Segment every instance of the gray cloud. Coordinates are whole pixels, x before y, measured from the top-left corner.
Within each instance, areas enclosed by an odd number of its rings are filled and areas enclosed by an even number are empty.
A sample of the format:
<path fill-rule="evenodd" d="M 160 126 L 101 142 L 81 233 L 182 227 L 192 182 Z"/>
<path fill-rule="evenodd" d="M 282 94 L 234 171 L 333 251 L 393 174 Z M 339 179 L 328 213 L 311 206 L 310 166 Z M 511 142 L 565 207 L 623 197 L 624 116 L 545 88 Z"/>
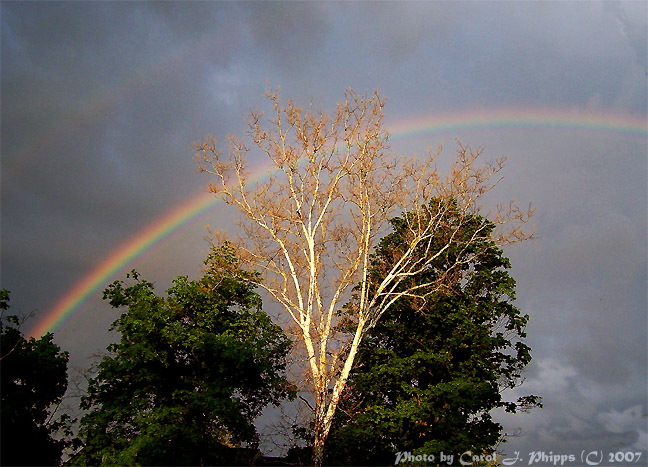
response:
<path fill-rule="evenodd" d="M 326 44 L 328 33 L 330 28 L 328 11 L 325 4 L 316 2 L 311 4 L 300 2 L 250 2 L 244 4 L 248 18 L 247 31 L 254 39 L 258 47 L 270 56 L 271 60 L 278 68 L 293 72 L 303 73 L 316 62 L 320 51 Z M 258 54 L 258 59 L 265 61 L 262 54 Z"/>
<path fill-rule="evenodd" d="M 623 33 L 627 39 L 630 47 L 634 50 L 638 64 L 644 71 L 647 68 L 648 54 L 646 37 L 648 37 L 647 25 L 645 21 L 646 15 L 648 15 L 647 7 L 643 2 L 625 3 L 615 1 L 604 3 L 604 7 L 612 11 L 615 15 L 621 26 Z"/>

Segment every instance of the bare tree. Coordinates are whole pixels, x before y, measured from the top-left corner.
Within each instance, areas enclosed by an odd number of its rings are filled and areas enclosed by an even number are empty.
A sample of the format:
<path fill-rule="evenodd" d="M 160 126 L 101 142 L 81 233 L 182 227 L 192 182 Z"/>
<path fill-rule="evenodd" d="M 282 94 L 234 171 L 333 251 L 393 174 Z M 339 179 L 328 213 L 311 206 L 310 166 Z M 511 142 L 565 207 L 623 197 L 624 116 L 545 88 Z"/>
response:
<path fill-rule="evenodd" d="M 325 441 L 361 339 L 398 297 L 427 295 L 442 287 L 446 276 L 438 277 L 434 283 L 408 288 L 399 287 L 405 278 L 425 270 L 444 249 L 431 256 L 413 253 L 432 244 L 436 229 L 443 221 L 445 212 L 454 202 L 465 214 L 480 210 L 479 201 L 496 183 L 495 177 L 503 167 L 503 159 L 481 165 L 476 163 L 480 152 L 459 145 L 458 154 L 447 176 L 441 177 L 435 163 L 440 150 L 422 159 L 399 157 L 390 154 L 387 147 L 388 133 L 382 128 L 384 100 L 378 93 L 360 96 L 349 89 L 333 113 L 297 106 L 291 100 L 283 104 L 276 90 L 266 94 L 273 107 L 272 119 L 265 121 L 261 112 L 251 112 L 247 139 L 228 136 L 229 152 L 225 155 L 217 147 L 216 139 L 209 136 L 196 146 L 199 169 L 216 177 L 208 188 L 243 213 L 243 235 L 236 244 L 242 261 L 263 274 L 262 286 L 294 320 L 307 357 L 308 380 L 314 395 L 313 421 L 314 425 L 313 463 L 321 466 Z M 380 284 L 370 284 L 368 273 L 372 249 L 386 230 L 389 219 L 404 212 L 422 214 L 405 216 L 409 224 L 406 245 Z M 521 211 L 513 203 L 490 216 L 497 224 L 513 226 L 500 232 L 498 240 L 503 243 L 527 238 L 521 227 L 531 213 Z M 343 343 L 335 332 L 336 314 L 357 285 L 353 339 Z M 250 184 L 246 157 L 253 151 L 260 151 L 272 161 L 272 171 L 267 181 Z M 441 203 L 429 203 L 433 198 L 442 199 Z"/>

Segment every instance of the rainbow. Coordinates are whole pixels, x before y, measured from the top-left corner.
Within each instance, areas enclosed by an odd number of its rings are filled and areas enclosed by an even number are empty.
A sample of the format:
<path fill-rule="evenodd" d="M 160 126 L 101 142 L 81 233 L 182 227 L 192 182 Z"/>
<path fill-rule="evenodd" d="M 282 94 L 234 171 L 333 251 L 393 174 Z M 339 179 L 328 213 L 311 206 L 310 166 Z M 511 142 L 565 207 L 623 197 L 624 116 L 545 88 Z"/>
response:
<path fill-rule="evenodd" d="M 419 134 L 454 132 L 469 129 L 548 128 L 616 133 L 645 140 L 648 136 L 648 123 L 644 117 L 628 115 L 574 112 L 554 110 L 538 111 L 508 110 L 474 111 L 467 113 L 448 114 L 439 116 L 426 116 L 399 121 L 387 126 L 393 139 L 399 139 Z M 210 193 L 202 193 L 180 204 L 139 231 L 117 248 L 109 253 L 107 257 L 59 299 L 51 309 L 45 312 L 30 332 L 30 336 L 37 337 L 56 330 L 81 307 L 83 303 L 99 290 L 104 287 L 123 269 L 181 228 L 195 222 L 223 201 Z M 250 177 L 254 180 L 260 180 L 268 173 L 265 167 L 255 171 Z"/>
<path fill-rule="evenodd" d="M 439 115 L 428 115 L 408 118 L 386 126 L 394 138 L 402 138 L 420 134 L 456 132 L 461 130 L 484 129 L 502 129 L 543 128 L 563 130 L 581 130 L 608 133 L 615 133 L 645 139 L 648 134 L 648 121 L 642 116 L 549 109 L 537 110 L 500 109 L 496 110 L 480 110 L 468 112 L 462 112 Z"/>
<path fill-rule="evenodd" d="M 203 214 L 220 201 L 213 194 L 201 193 L 157 219 L 134 235 L 113 251 L 86 276 L 78 282 L 38 321 L 29 334 L 34 337 L 39 337 L 58 328 L 95 292 L 106 285 L 119 271 L 160 242 L 182 227 Z"/>

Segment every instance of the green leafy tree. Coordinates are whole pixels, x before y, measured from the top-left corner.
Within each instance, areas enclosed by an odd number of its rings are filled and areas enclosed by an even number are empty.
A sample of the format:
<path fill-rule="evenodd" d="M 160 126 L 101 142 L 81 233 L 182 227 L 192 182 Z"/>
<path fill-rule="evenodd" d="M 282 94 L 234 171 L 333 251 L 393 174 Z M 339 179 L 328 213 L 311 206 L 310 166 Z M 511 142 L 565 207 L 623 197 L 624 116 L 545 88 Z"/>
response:
<path fill-rule="evenodd" d="M 109 346 L 110 355 L 104 357 L 98 367 L 98 375 L 90 381 L 87 395 L 80 406 L 90 412 L 81 421 L 80 436 L 85 445 L 72 461 L 78 464 L 164 465 L 237 464 L 236 447 L 255 447 L 259 438 L 252 421 L 268 403 L 277 404 L 293 391 L 283 376 L 290 341 L 262 310 L 260 297 L 253 290 L 254 275 L 241 272 L 229 246 L 225 244 L 211 254 L 207 261 L 208 271 L 200 280 L 190 281 L 185 277 L 177 277 L 166 298 L 156 296 L 152 283 L 142 280 L 134 270 L 130 275 L 135 284 L 126 287 L 122 281 L 116 281 L 105 290 L 104 296 L 114 308 L 128 307 L 112 327 L 121 333 L 120 343 Z"/>
<path fill-rule="evenodd" d="M 434 258 L 423 271 L 410 277 L 402 287 L 416 288 L 417 284 L 433 283 L 436 276 L 445 276 L 444 287 L 440 290 L 403 297 L 393 304 L 366 336 L 358 351 L 358 364 L 352 372 L 349 385 L 335 421 L 327 454 L 328 462 L 335 464 L 386 465 L 394 462 L 396 452 L 401 451 L 424 454 L 453 454 L 457 463 L 460 454 L 469 450 L 474 454 L 491 453 L 501 438 L 502 426 L 492 419 L 490 411 L 500 407 L 509 412 L 528 409 L 541 403 L 537 396 L 528 396 L 511 403 L 503 399 L 502 390 L 519 385 L 522 370 L 531 361 L 530 348 L 522 341 L 528 319 L 512 303 L 515 297 L 515 281 L 509 274 L 510 263 L 493 239 L 495 225 L 481 216 L 461 213 L 452 205 L 443 219 L 438 219 L 434 237 L 416 251 L 417 258 Z M 382 277 L 399 259 L 407 243 L 408 224 L 429 219 L 403 219 L 414 213 L 392 219 L 393 232 L 383 238 L 371 260 L 371 284 L 381 283 Z M 353 300 L 347 307 L 347 319 L 352 320 Z M 438 207 L 432 206 L 431 212 L 439 211 Z"/>
<path fill-rule="evenodd" d="M 26 339 L 20 330 L 20 319 L 13 315 L 5 315 L 9 307 L 9 292 L 4 289 L 0 291 L 0 308 L 2 312 L 0 323 L 1 342 L 0 359 L 1 389 L 1 440 L 0 461 L 1 465 L 60 465 L 62 453 L 67 445 L 65 440 L 56 438 L 60 430 L 65 434 L 71 419 L 66 414 L 57 418 L 55 409 L 62 400 L 68 385 L 67 375 L 68 353 L 63 351 L 52 341 L 53 335 L 49 333 L 38 339 L 32 338 Z"/>
<path fill-rule="evenodd" d="M 195 146 L 199 170 L 214 176 L 207 187 L 240 213 L 243 236 L 236 242 L 238 254 L 246 268 L 261 271 L 264 279 L 260 285 L 281 305 L 285 317 L 293 323 L 295 340 L 304 354 L 306 364 L 303 388 L 311 393 L 312 463 L 321 467 L 325 447 L 335 413 L 353 367 L 359 344 L 367 333 L 400 295 L 412 296 L 423 287 L 411 290 L 401 287 L 413 273 L 429 265 L 414 258 L 414 252 L 436 237 L 436 222 L 409 224 L 407 240 L 398 262 L 385 273 L 382 281 L 368 288 L 369 258 L 390 219 L 404 212 L 423 209 L 421 214 L 435 220 L 444 217 L 444 210 L 430 213 L 428 203 L 432 198 L 455 199 L 461 213 L 479 210 L 480 199 L 496 185 L 495 179 L 505 163 L 502 158 L 483 164 L 478 160 L 481 151 L 458 145 L 457 155 L 446 177 L 437 168 L 436 159 L 441 150 L 421 158 L 393 154 L 388 151 L 388 133 L 383 126 L 384 99 L 377 93 L 361 96 L 349 89 L 332 112 L 318 111 L 313 104 L 302 108 L 289 99 L 284 105 L 277 90 L 266 93 L 272 108 L 267 119 L 262 112 L 251 112 L 245 137 L 228 136 L 229 150 L 223 153 L 214 137 L 209 136 Z M 524 227 L 532 212 L 522 211 L 512 202 L 507 208 L 496 213 L 491 220 L 508 228 L 500 231 L 498 242 L 519 241 L 529 237 Z M 340 342 L 340 334 L 336 333 L 337 313 L 356 285 L 355 330 L 346 334 L 347 342 Z M 269 178 L 264 181 L 251 181 L 248 156 L 253 153 L 269 159 Z M 426 284 L 428 291 L 443 287 L 441 277 L 438 282 Z"/>

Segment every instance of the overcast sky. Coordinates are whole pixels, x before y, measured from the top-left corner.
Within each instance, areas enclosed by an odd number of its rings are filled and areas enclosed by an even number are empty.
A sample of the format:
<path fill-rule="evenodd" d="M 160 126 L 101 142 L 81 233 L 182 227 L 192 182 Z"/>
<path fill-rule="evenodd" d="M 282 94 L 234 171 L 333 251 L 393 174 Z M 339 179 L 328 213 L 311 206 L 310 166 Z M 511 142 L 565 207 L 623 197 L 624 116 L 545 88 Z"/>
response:
<path fill-rule="evenodd" d="M 208 134 L 242 133 L 248 109 L 260 107 L 268 84 L 280 87 L 284 96 L 330 109 L 349 86 L 361 93 L 378 90 L 387 98 L 386 126 L 426 117 L 529 111 L 540 116 L 570 113 L 614 122 L 629 119 L 646 127 L 647 89 L 647 2 L 423 2 L 419 3 L 143 2 L 1 2 L 2 287 L 10 290 L 12 311 L 43 317 L 56 301 L 128 239 L 167 212 L 203 191 L 206 179 L 196 172 L 191 144 Z M 443 142 L 445 159 L 453 157 L 455 136 L 468 145 L 485 147 L 485 158 L 508 155 L 508 165 L 496 196 L 536 205 L 536 241 L 507 249 L 518 284 L 518 307 L 531 317 L 527 336 L 534 360 L 518 393 L 543 396 L 545 408 L 522 416 L 502 417 L 507 432 L 522 432 L 501 448 L 510 454 L 518 450 L 526 465 L 531 451 L 576 454 L 586 451 L 644 450 L 648 448 L 647 353 L 647 131 L 528 125 L 499 125 L 495 120 L 487 125 L 393 137 L 392 150 L 401 153 L 420 153 Z M 133 266 L 163 291 L 177 274 L 197 277 L 207 248 L 204 225 L 226 229 L 232 217 L 220 207 L 126 267 L 110 280 L 120 278 Z M 71 364 L 82 367 L 111 340 L 106 329 L 115 316 L 97 291 L 55 334 L 56 343 L 71 353 Z"/>

